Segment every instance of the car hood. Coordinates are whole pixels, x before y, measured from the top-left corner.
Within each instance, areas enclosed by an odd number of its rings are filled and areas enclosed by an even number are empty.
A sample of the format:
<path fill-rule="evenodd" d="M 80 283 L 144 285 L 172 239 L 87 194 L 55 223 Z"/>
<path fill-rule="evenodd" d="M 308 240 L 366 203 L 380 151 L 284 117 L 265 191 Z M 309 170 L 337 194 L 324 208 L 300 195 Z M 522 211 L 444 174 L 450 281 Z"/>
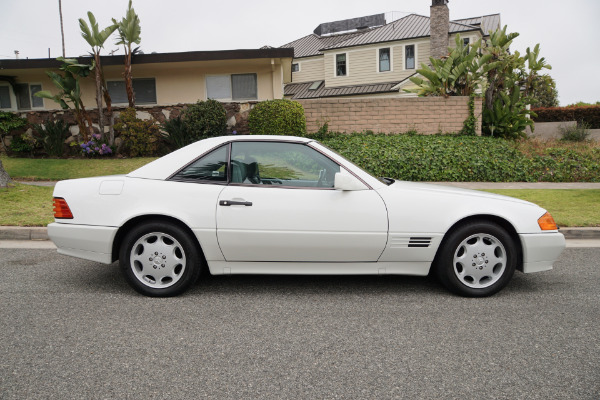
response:
<path fill-rule="evenodd" d="M 523 200 L 507 196 L 487 192 L 476 190 L 466 189 L 447 186 L 435 184 L 404 181 L 396 181 L 388 188 L 404 191 L 412 191 L 438 193 L 440 194 L 482 198 L 491 199 L 529 205 L 538 206 L 533 203 Z"/>

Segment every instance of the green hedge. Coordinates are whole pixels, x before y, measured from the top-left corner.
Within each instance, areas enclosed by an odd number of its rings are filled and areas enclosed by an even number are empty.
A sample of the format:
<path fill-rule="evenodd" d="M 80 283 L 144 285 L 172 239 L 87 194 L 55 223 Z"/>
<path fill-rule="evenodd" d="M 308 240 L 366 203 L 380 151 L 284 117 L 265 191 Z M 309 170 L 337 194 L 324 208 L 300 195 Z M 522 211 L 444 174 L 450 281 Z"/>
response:
<path fill-rule="evenodd" d="M 259 103 L 250 111 L 248 120 L 250 133 L 257 135 L 281 135 L 304 136 L 306 133 L 306 122 L 303 106 L 298 102 L 285 99 L 275 99 L 277 100 L 264 101 Z"/>
<path fill-rule="evenodd" d="M 435 136 L 366 134 L 334 135 L 329 134 L 320 138 L 321 142 L 376 176 L 384 176 L 402 180 L 421 181 L 478 181 L 501 182 L 521 181 L 574 182 L 600 182 L 600 148 L 593 148 L 583 153 L 567 148 L 548 148 L 541 154 L 526 155 L 519 150 L 516 142 L 497 138 L 483 137 L 433 135 Z"/>
<path fill-rule="evenodd" d="M 600 129 L 600 106 L 590 105 L 592 106 L 576 106 L 562 107 L 540 108 L 536 108 L 532 110 L 537 116 L 533 118 L 535 122 L 556 122 L 571 121 L 584 122 L 588 124 L 590 129 Z"/>

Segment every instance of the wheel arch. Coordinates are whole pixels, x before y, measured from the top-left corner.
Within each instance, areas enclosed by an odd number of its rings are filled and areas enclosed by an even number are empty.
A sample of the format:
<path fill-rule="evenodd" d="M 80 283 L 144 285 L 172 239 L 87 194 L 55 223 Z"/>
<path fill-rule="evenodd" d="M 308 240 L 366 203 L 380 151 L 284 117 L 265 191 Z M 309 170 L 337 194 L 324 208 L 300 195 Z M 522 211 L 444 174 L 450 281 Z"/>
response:
<path fill-rule="evenodd" d="M 455 222 L 445 233 L 437 249 L 432 265 L 432 269 L 436 268 L 438 259 L 438 257 L 446 242 L 453 232 L 462 226 L 468 223 L 479 222 L 493 222 L 500 226 L 508 232 L 515 245 L 517 252 L 517 270 L 523 271 L 523 248 L 518 234 L 514 226 L 507 220 L 499 216 L 486 214 L 479 214 L 466 217 Z"/>
<path fill-rule="evenodd" d="M 141 223 L 150 222 L 161 222 L 175 225 L 186 231 L 195 244 L 202 258 L 202 264 L 204 269 L 207 265 L 206 259 L 201 245 L 198 240 L 198 239 L 189 226 L 180 220 L 174 217 L 158 214 L 149 214 L 135 217 L 129 220 L 118 229 L 112 244 L 112 262 L 118 261 L 121 246 L 124 238 L 130 230 Z"/>

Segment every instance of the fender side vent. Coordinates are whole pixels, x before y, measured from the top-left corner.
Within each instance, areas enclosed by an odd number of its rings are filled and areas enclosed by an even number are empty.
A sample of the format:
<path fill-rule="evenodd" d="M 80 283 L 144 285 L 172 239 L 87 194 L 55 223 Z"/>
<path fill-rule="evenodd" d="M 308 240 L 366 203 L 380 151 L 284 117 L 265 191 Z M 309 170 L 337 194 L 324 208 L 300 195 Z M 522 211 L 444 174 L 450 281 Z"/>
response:
<path fill-rule="evenodd" d="M 429 247 L 430 244 L 432 239 L 431 237 L 411 237 L 409 241 L 408 248 L 414 247 Z"/>

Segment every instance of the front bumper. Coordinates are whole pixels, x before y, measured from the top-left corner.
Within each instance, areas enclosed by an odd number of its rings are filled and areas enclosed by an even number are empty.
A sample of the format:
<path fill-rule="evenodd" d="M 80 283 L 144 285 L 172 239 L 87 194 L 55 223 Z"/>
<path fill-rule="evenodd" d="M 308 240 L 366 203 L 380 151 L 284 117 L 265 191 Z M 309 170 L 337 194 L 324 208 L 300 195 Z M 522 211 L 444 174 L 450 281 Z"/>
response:
<path fill-rule="evenodd" d="M 566 246 L 565 238 L 560 232 L 548 232 L 550 233 L 528 234 L 519 234 L 523 250 L 523 273 L 530 273 L 550 270 Z"/>
<path fill-rule="evenodd" d="M 114 227 L 96 226 L 56 223 L 48 224 L 48 235 L 57 247 L 58 253 L 75 257 L 108 264 L 112 263 L 112 245 L 118 228 Z"/>

